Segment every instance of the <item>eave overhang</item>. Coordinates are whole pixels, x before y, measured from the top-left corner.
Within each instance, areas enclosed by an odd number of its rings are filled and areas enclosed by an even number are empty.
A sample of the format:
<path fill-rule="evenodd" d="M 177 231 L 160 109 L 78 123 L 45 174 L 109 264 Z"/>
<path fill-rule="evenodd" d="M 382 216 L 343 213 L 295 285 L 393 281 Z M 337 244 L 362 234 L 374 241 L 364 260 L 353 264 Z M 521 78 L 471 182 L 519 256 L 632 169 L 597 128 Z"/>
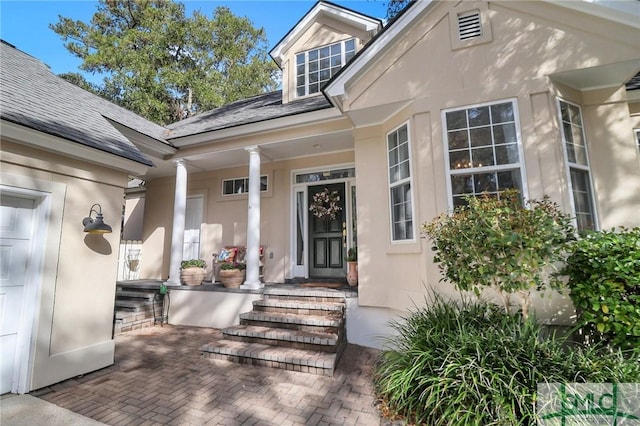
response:
<path fill-rule="evenodd" d="M 281 69 L 285 51 L 304 33 L 305 33 L 312 24 L 317 21 L 319 17 L 324 15 L 356 27 L 368 32 L 378 32 L 382 27 L 382 20 L 367 16 L 352 10 L 325 1 L 321 1 L 315 4 L 311 9 L 276 45 L 270 52 L 271 56 Z"/>
<path fill-rule="evenodd" d="M 210 143 L 267 132 L 308 125 L 320 122 L 344 118 L 340 111 L 335 108 L 327 108 L 319 110 L 272 119 L 263 121 L 204 132 L 192 135 L 167 139 L 176 147 L 181 148 L 204 143 Z"/>
<path fill-rule="evenodd" d="M 106 167 L 126 172 L 133 175 L 143 175 L 150 166 L 121 157 L 109 152 L 80 144 L 76 142 L 46 133 L 18 124 L 2 119 L 0 121 L 2 132 L 2 137 L 8 140 L 19 144 L 36 148 L 56 154 L 100 165 Z"/>
<path fill-rule="evenodd" d="M 414 2 L 390 24 L 374 37 L 355 57 L 330 80 L 323 90 L 326 97 L 331 101 L 333 105 L 342 108 L 342 101 L 346 93 L 346 87 L 350 82 L 354 81 L 367 69 L 376 63 L 393 43 L 407 31 L 410 25 L 415 19 L 426 11 L 434 7 L 435 0 L 422 0 Z"/>

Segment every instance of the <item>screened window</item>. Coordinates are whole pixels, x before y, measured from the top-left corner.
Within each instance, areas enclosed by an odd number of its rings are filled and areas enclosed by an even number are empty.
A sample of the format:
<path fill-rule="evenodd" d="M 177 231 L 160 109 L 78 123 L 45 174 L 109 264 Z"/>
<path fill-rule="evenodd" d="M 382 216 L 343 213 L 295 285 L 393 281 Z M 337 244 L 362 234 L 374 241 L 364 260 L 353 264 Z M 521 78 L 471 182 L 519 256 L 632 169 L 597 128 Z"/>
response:
<path fill-rule="evenodd" d="M 519 140 L 516 121 L 516 110 L 514 101 L 509 101 L 488 105 L 445 111 L 444 116 L 446 135 L 446 147 L 452 205 L 455 207 L 466 204 L 464 197 L 485 194 L 496 195 L 507 189 L 523 190 Z"/>
<path fill-rule="evenodd" d="M 355 54 L 355 39 L 350 39 L 304 52 L 296 55 L 296 95 L 299 97 L 318 93 L 330 78 L 338 72 Z"/>
<path fill-rule="evenodd" d="M 411 176 L 410 149 L 408 126 L 406 124 L 387 135 L 387 139 L 389 183 L 390 189 L 391 226 L 392 240 L 397 241 L 411 240 L 414 238 L 412 200 Z"/>
<path fill-rule="evenodd" d="M 574 211 L 578 230 L 596 230 L 596 225 L 589 165 L 580 107 L 561 100 L 559 100 L 560 113 L 562 124 L 562 133 L 571 188 Z"/>
<path fill-rule="evenodd" d="M 230 195 L 234 195 L 239 194 L 248 193 L 249 189 L 249 177 L 242 177 L 244 178 L 239 178 L 223 180 L 223 184 L 222 193 L 223 196 Z M 268 189 L 268 179 L 266 175 L 260 177 L 260 191 L 265 193 Z"/>

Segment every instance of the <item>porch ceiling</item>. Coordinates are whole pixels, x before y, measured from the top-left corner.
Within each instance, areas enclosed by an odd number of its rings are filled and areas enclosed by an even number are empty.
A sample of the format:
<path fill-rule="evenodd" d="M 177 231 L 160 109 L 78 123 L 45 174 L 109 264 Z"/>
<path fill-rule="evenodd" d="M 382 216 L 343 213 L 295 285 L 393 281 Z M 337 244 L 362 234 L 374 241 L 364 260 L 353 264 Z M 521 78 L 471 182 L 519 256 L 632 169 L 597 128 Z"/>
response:
<path fill-rule="evenodd" d="M 231 148 L 217 149 L 213 148 L 209 151 L 190 155 L 181 155 L 180 150 L 170 159 L 154 159 L 155 168 L 150 168 L 142 178 L 148 179 L 175 175 L 175 166 L 172 160 L 182 158 L 186 161 L 188 173 L 193 173 L 248 165 L 250 155 L 246 152 L 245 147 L 257 145 L 260 149 L 262 162 L 272 162 L 311 156 L 322 155 L 338 152 L 352 150 L 354 146 L 351 129 L 324 134 L 301 137 L 294 139 L 240 146 Z"/>

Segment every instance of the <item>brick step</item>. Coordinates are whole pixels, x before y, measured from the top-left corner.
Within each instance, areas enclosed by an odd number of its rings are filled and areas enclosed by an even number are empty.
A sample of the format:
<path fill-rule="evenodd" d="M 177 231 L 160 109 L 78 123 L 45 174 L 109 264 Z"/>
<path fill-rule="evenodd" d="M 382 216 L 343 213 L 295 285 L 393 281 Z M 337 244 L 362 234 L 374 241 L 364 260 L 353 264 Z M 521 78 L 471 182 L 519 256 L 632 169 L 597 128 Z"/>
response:
<path fill-rule="evenodd" d="M 221 340 L 214 343 L 202 346 L 201 353 L 206 357 L 253 365 L 271 367 L 332 377 L 340 354 L 317 351 L 313 351 L 274 346 L 256 343 L 250 343 L 227 340 Z"/>
<path fill-rule="evenodd" d="M 114 316 L 114 320 L 120 322 L 128 322 L 150 318 L 154 318 L 154 314 L 153 310 L 137 312 L 130 311 L 116 310 Z M 161 310 L 158 306 L 155 311 L 155 316 L 161 316 Z"/>
<path fill-rule="evenodd" d="M 261 299 L 253 302 L 253 308 L 255 311 L 266 312 L 273 312 L 288 313 L 325 316 L 333 312 L 336 312 L 340 314 L 344 311 L 344 303 L 332 302 L 322 302 L 293 300 L 271 299 Z"/>
<path fill-rule="evenodd" d="M 226 339 L 251 343 L 257 343 L 266 344 L 274 346 L 284 346 L 296 349 L 300 349 L 330 352 L 335 352 L 340 349 L 341 337 L 339 333 L 311 332 L 291 329 L 246 325 L 240 325 L 227 328 L 222 331 Z"/>
<path fill-rule="evenodd" d="M 342 314 L 331 313 L 329 316 L 315 316 L 307 315 L 271 312 L 250 311 L 245 313 L 240 313 L 240 325 L 247 325 L 264 326 L 268 327 L 292 329 L 311 332 L 330 332 L 337 333 L 343 325 Z"/>
<path fill-rule="evenodd" d="M 130 299 L 143 300 L 153 301 L 156 296 L 156 293 L 150 292 L 133 291 L 125 290 L 118 290 L 116 293 L 116 299 L 121 299 L 126 300 Z"/>
<path fill-rule="evenodd" d="M 324 288 L 293 288 L 277 287 L 275 288 L 265 288 L 263 294 L 263 298 L 267 299 L 290 300 L 298 300 L 310 302 L 335 302 L 333 303 L 345 302 L 345 295 L 343 292 Z"/>
<path fill-rule="evenodd" d="M 161 309 L 162 304 L 158 302 L 154 303 L 153 301 L 146 301 L 124 300 L 115 300 L 115 306 L 116 310 L 132 312 L 142 312 L 153 311 L 155 304 L 155 309 Z"/>

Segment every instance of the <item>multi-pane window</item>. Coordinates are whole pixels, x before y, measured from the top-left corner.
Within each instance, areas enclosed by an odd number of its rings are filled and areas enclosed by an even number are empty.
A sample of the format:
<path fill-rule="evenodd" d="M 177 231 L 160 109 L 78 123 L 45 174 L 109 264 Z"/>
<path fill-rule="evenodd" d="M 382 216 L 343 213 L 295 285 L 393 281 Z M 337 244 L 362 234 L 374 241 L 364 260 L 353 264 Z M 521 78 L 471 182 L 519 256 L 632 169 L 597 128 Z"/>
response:
<path fill-rule="evenodd" d="M 247 177 L 240 178 L 230 179 L 223 180 L 222 189 L 222 195 L 231 195 L 247 193 L 249 192 L 249 178 Z M 268 179 L 266 175 L 260 177 L 260 191 L 264 192 L 268 190 Z"/>
<path fill-rule="evenodd" d="M 390 198 L 391 210 L 391 229 L 393 241 L 400 241 L 413 240 L 414 236 L 412 201 L 411 176 L 410 149 L 408 126 L 405 124 L 387 135 L 387 142 L 389 173 Z"/>
<path fill-rule="evenodd" d="M 301 53 L 296 55 L 296 93 L 298 97 L 314 94 L 319 92 L 329 79 L 339 71 L 355 54 L 355 38 L 343 41 Z"/>
<path fill-rule="evenodd" d="M 560 113 L 562 124 L 562 132 L 572 196 L 574 211 L 578 230 L 596 230 L 595 213 L 591 185 L 589 164 L 580 107 L 561 100 L 559 100 Z"/>
<path fill-rule="evenodd" d="M 519 140 L 516 119 L 516 109 L 513 100 L 512 101 L 445 111 L 443 115 L 445 125 L 447 158 L 450 175 L 451 198 L 453 207 L 466 204 L 464 197 L 485 194 L 497 194 L 507 189 L 523 190 Z"/>

